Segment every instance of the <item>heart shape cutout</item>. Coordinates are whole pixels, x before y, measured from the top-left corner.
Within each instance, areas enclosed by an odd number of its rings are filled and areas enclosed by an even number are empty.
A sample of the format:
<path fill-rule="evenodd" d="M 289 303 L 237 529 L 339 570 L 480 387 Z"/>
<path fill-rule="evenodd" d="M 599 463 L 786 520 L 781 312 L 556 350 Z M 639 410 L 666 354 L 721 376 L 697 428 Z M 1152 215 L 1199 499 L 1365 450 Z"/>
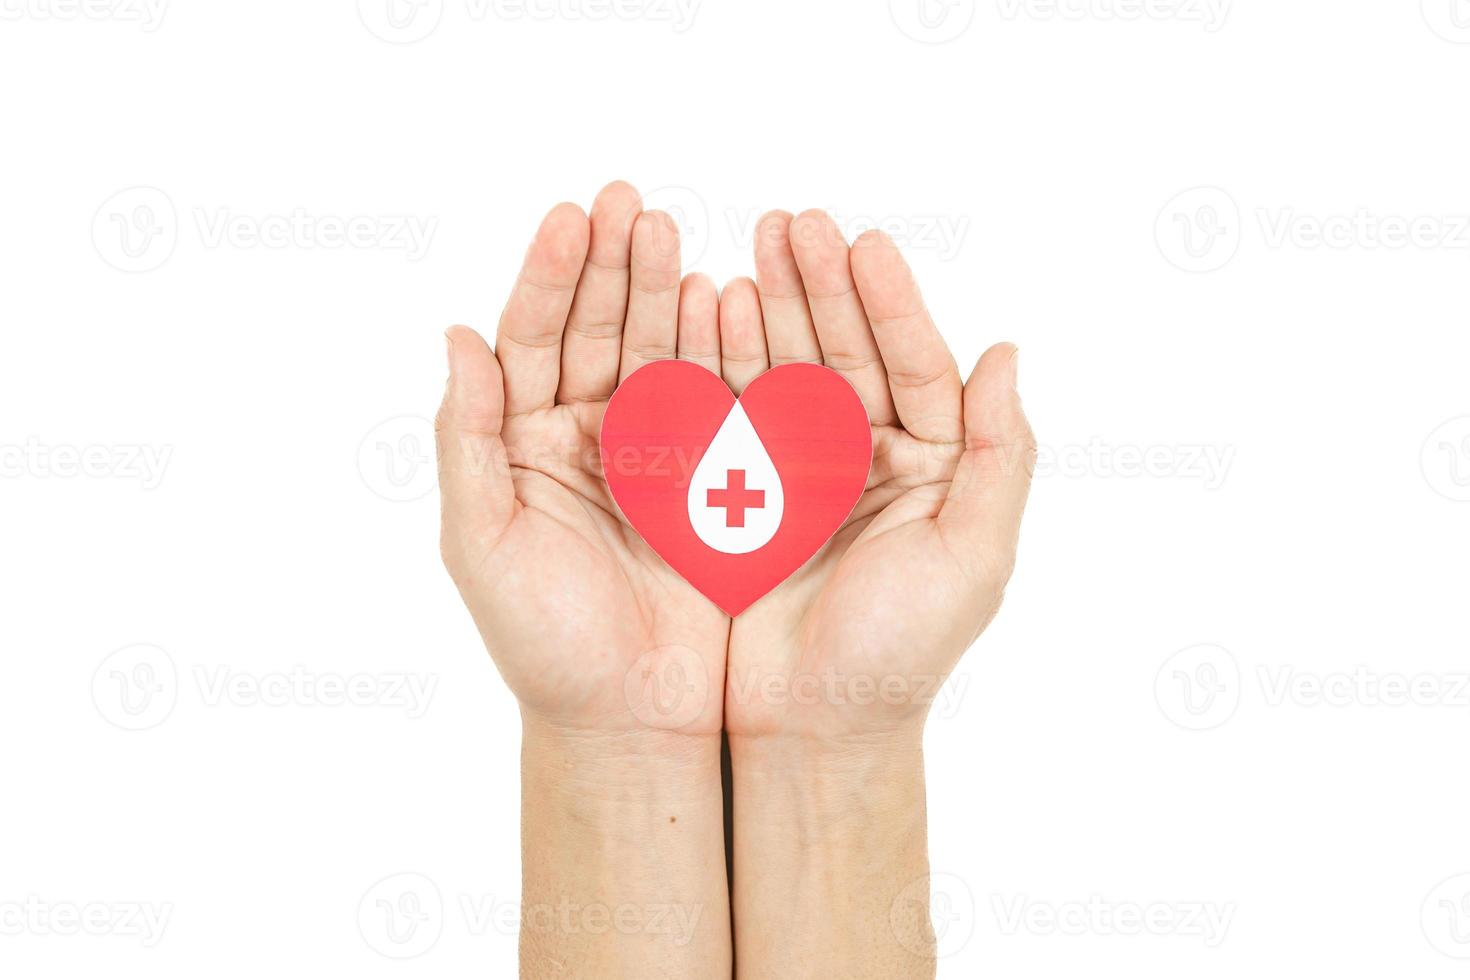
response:
<path fill-rule="evenodd" d="M 680 575 L 732 617 L 785 580 L 819 550 L 844 523 L 864 491 L 872 460 L 872 435 L 866 411 L 853 387 L 834 370 L 808 363 L 781 365 L 757 377 L 737 400 L 722 378 L 690 361 L 666 360 L 645 365 L 627 378 L 611 396 L 601 428 L 600 445 L 604 474 L 613 497 L 632 527 Z"/>

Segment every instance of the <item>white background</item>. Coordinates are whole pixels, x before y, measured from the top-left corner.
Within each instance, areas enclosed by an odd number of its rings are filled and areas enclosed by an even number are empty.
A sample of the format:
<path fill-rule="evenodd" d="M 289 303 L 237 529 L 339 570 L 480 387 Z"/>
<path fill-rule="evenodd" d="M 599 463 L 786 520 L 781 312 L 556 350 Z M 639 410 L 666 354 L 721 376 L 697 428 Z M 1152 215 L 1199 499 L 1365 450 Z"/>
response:
<path fill-rule="evenodd" d="M 907 247 L 937 320 L 966 367 L 994 340 L 1021 345 L 1021 388 L 1044 451 L 1006 609 L 964 662 L 929 731 L 930 816 L 947 977 L 1464 976 L 1470 943 L 1467 745 L 1466 561 L 1470 541 L 1469 214 L 1470 5 L 1465 0 L 1300 2 L 924 0 L 807 3 L 706 0 L 681 14 L 663 0 L 607 8 L 431 0 L 394 30 L 384 1 L 239 3 L 1 0 L 0 527 L 5 666 L 0 715 L 6 762 L 0 809 L 0 972 L 9 977 L 512 976 L 517 892 L 517 715 L 438 560 L 429 419 L 445 375 L 442 328 L 459 321 L 488 331 L 543 211 L 622 176 L 680 217 L 688 265 L 723 280 L 750 271 L 751 227 L 762 209 L 828 207 L 851 232 L 880 221 Z M 359 703 L 335 704 L 293 681 L 367 684 Z M 380 900 L 423 911 L 416 930 L 387 934 Z M 360 240 L 332 248 L 332 224 L 356 218 Z M 140 906 L 167 918 L 161 937 L 131 919 Z M 67 926 L 69 910 L 97 918 L 94 936 Z M 428 233 L 416 244 L 394 230 L 406 218 Z"/>

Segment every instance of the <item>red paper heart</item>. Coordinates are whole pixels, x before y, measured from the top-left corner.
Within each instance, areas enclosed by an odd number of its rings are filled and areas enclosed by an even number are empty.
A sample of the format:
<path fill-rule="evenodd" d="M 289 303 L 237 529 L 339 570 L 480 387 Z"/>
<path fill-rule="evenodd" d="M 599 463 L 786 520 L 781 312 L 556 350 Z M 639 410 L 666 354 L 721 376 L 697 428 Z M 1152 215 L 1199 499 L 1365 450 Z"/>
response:
<path fill-rule="evenodd" d="M 611 493 L 632 526 L 672 568 L 733 617 L 796 571 L 841 527 L 865 489 L 872 453 L 871 431 L 865 409 L 853 388 L 836 372 L 816 364 L 787 364 L 766 372 L 749 385 L 737 401 L 720 377 L 689 361 L 667 360 L 646 365 L 629 376 L 614 393 L 606 409 L 600 439 L 604 471 Z"/>

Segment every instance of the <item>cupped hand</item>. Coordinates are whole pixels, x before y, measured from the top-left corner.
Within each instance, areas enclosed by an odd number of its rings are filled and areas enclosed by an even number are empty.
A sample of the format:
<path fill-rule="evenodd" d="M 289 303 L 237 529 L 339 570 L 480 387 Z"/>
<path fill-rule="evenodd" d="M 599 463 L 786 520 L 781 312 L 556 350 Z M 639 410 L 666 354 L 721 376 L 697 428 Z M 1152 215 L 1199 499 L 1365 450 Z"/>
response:
<path fill-rule="evenodd" d="M 494 352 L 474 330 L 457 326 L 448 331 L 450 378 L 436 424 L 442 501 L 441 549 L 446 563 L 498 667 L 530 720 L 574 733 L 622 733 L 655 729 L 700 735 L 719 733 L 729 619 L 667 566 L 620 517 L 601 475 L 597 438 L 608 399 L 621 379 L 649 361 L 683 355 L 718 370 L 715 286 L 705 277 L 692 276 L 681 285 L 678 232 L 667 214 L 643 211 L 637 191 L 620 181 L 601 191 L 588 216 L 573 204 L 560 204 L 546 216 L 532 243 L 498 326 Z"/>
<path fill-rule="evenodd" d="M 825 547 L 797 573 L 734 620 L 729 647 L 725 724 L 732 737 L 778 735 L 838 739 L 920 729 L 941 684 L 996 612 L 1011 572 L 1036 446 L 1016 391 L 1016 349 L 1007 343 L 989 348 L 965 383 L 921 298 L 911 272 L 892 241 L 880 232 L 866 232 L 850 248 L 829 215 L 814 210 L 794 218 L 779 211 L 764 216 L 756 230 L 757 281 L 738 280 L 726 288 L 720 306 L 721 371 L 737 393 L 766 367 L 794 361 L 822 362 L 850 381 L 868 410 L 875 455 L 867 487 L 850 518 Z"/>

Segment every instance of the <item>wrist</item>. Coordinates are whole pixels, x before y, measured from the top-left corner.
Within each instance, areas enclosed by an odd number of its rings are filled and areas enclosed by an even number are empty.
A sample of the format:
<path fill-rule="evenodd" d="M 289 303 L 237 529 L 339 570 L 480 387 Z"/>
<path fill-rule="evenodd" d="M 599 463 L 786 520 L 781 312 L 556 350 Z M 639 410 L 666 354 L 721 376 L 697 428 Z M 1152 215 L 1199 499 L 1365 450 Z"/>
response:
<path fill-rule="evenodd" d="M 780 732 L 760 734 L 730 733 L 729 740 L 732 762 L 747 773 L 773 777 L 817 777 L 863 781 L 879 778 L 893 769 L 922 769 L 923 726 L 921 722 L 878 731 L 820 734 L 804 732 Z"/>
<path fill-rule="evenodd" d="M 824 977 L 933 977 L 931 948 L 918 925 L 929 915 L 923 883 L 928 872 L 922 733 L 918 727 L 875 734 L 817 738 L 791 735 L 730 736 L 735 801 L 735 890 L 738 956 L 745 976 L 791 980 Z M 826 950 L 827 960 L 814 965 L 809 950 Z"/>
<path fill-rule="evenodd" d="M 650 729 L 603 731 L 567 728 L 523 712 L 522 737 L 522 766 L 524 779 L 554 794 L 591 800 L 614 799 L 625 802 L 640 798 L 653 800 L 695 796 L 703 800 L 711 783 L 719 785 L 721 740 L 718 734 L 688 734 Z"/>
<path fill-rule="evenodd" d="M 763 658 L 748 655 L 734 658 L 725 683 L 725 718 L 732 735 L 802 734 L 818 741 L 838 742 L 860 738 L 881 741 L 909 737 L 922 730 L 935 700 L 942 696 L 948 672 L 900 670 L 855 669 L 852 665 L 831 664 L 810 668 L 791 667 L 785 661 L 825 655 L 782 652 Z"/>
<path fill-rule="evenodd" d="M 922 730 L 914 729 L 876 734 L 817 737 L 801 735 L 730 736 L 732 774 L 737 801 L 757 804 L 750 812 L 780 813 L 781 819 L 760 821 L 761 832 L 823 842 L 823 847 L 850 834 L 850 842 L 860 841 L 880 817 L 887 827 L 905 834 L 923 830 L 925 811 Z"/>
<path fill-rule="evenodd" d="M 730 947 L 719 736 L 691 736 L 659 731 L 597 732 L 564 728 L 523 717 L 522 772 L 522 976 L 728 976 Z M 663 963 L 662 971 L 650 975 L 649 962 Z"/>

